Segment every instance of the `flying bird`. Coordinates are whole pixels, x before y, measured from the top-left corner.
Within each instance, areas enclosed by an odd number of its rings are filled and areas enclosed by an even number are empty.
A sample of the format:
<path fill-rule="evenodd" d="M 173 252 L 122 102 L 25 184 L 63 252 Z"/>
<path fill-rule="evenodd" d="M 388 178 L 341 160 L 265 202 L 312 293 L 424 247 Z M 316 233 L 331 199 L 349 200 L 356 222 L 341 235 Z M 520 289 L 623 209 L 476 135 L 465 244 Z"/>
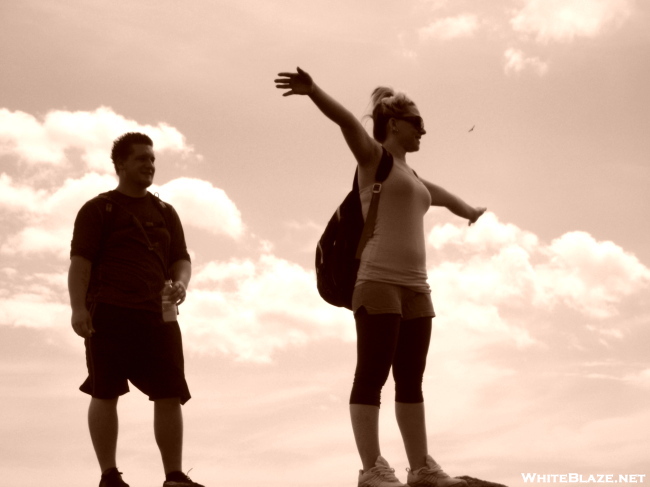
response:
<path fill-rule="evenodd" d="M 475 125 L 473 125 L 469 130 L 468 132 L 473 132 L 475 127 Z"/>

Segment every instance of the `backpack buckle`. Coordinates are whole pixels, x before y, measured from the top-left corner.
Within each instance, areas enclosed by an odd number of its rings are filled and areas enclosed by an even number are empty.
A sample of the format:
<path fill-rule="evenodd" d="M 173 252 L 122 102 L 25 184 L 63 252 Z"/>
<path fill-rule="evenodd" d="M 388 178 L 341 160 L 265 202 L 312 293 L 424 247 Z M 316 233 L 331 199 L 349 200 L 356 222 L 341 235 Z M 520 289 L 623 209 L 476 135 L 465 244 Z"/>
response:
<path fill-rule="evenodd" d="M 375 193 L 380 193 L 382 188 L 382 184 L 380 183 L 374 183 L 372 188 L 372 192 Z"/>

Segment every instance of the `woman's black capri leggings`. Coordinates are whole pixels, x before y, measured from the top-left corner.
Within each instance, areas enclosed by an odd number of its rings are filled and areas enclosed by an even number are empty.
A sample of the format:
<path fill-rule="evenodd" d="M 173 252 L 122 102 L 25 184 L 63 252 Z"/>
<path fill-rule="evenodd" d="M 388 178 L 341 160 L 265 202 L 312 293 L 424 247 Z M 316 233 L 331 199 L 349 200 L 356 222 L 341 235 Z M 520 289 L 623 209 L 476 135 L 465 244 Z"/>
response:
<path fill-rule="evenodd" d="M 422 382 L 431 335 L 432 317 L 403 320 L 399 314 L 368 314 L 365 307 L 357 309 L 355 316 L 357 335 L 357 362 L 350 400 L 350 404 L 360 404 L 380 406 L 381 390 L 387 379 L 392 365 L 396 390 L 395 401 L 405 403 L 423 403 Z"/>

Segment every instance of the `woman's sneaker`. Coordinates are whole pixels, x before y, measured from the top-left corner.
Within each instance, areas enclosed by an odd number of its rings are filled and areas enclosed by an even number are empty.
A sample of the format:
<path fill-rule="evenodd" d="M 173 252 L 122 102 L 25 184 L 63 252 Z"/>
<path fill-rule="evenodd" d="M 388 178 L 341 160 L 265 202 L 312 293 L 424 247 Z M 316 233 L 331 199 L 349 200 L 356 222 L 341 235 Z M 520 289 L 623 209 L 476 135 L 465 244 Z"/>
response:
<path fill-rule="evenodd" d="M 99 487 L 129 487 L 129 485 L 122 480 L 121 473 L 115 467 L 109 469 L 103 473 L 100 480 Z"/>
<path fill-rule="evenodd" d="M 430 455 L 427 455 L 427 466 L 421 468 L 414 471 L 407 468 L 408 473 L 407 480 L 408 487 L 463 487 L 467 486 L 467 482 L 463 479 L 453 478 L 446 474 Z"/>
<path fill-rule="evenodd" d="M 178 471 L 176 472 L 172 472 L 167 475 L 167 480 L 164 480 L 163 487 L 204 487 L 204 486 L 193 481 L 183 472 Z"/>
<path fill-rule="evenodd" d="M 371 468 L 364 473 L 361 469 L 359 473 L 358 487 L 407 487 L 398 480 L 394 474 L 394 469 L 390 467 L 387 461 L 381 456 L 379 456 L 376 461 L 375 466 Z"/>

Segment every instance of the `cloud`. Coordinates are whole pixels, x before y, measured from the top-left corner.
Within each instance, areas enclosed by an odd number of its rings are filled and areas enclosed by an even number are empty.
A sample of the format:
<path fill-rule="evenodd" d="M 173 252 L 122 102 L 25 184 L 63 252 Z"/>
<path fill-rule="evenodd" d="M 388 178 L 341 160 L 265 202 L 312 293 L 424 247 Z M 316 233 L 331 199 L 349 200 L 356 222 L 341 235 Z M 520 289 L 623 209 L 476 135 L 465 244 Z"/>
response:
<path fill-rule="evenodd" d="M 454 17 L 449 17 L 437 20 L 431 23 L 427 26 L 419 29 L 418 33 L 421 40 L 435 39 L 446 40 L 463 37 L 470 37 L 478 30 L 479 26 L 478 18 L 474 15 L 467 14 Z"/>
<path fill-rule="evenodd" d="M 43 189 L 35 186 L 38 179 L 21 176 L 17 179 L 5 173 L 0 174 L 0 207 L 6 215 L 3 238 L 0 242 L 0 254 L 18 256 L 53 254 L 59 257 L 67 256 L 75 217 L 80 207 L 91 198 L 116 186 L 116 180 L 109 154 L 113 139 L 126 131 L 140 131 L 151 135 L 156 150 L 176 152 L 185 158 L 194 152 L 179 131 L 163 122 L 153 126 L 140 124 L 113 112 L 110 108 L 101 107 L 92 112 L 49 111 L 41 121 L 27 113 L 0 109 L 0 155 L 18 158 L 24 163 L 42 168 L 43 164 L 52 167 L 51 182 L 69 172 L 66 151 L 78 150 L 90 171 L 77 179 L 67 178 L 55 188 Z M 243 235 L 244 228 L 239 211 L 224 191 L 198 179 L 180 178 L 171 181 L 160 187 L 161 197 L 176 206 L 182 214 L 184 223 L 217 234 L 225 234 L 236 239 Z"/>
<path fill-rule="evenodd" d="M 548 70 L 548 64 L 535 57 L 526 57 L 523 51 L 513 48 L 509 48 L 504 52 L 505 62 L 505 67 L 504 69 L 507 74 L 513 73 L 518 74 L 524 70 L 529 68 L 535 71 L 538 75 L 542 76 L 546 74 Z"/>
<path fill-rule="evenodd" d="M 7 236 L 0 246 L 0 254 L 15 255 L 51 254 L 61 257 L 68 255 L 74 220 L 79 209 L 84 202 L 111 187 L 115 186 L 115 178 L 105 174 L 88 173 L 79 179 L 66 179 L 62 186 L 53 192 L 35 189 L 27 184 L 15 183 L 12 178 L 5 174 L 0 175 L 0 208 L 7 213 L 10 221 L 19 228 Z"/>
<path fill-rule="evenodd" d="M 618 27 L 631 15 L 633 8 L 633 0 L 526 0 L 523 8 L 515 13 L 510 22 L 513 30 L 526 36 L 534 36 L 537 42 L 546 43 L 551 41 L 568 42 L 572 41 L 577 37 L 595 37 L 601 34 L 608 27 Z"/>
<path fill-rule="evenodd" d="M 585 232 L 569 232 L 547 244 L 540 242 L 537 237 L 510 224 L 501 224 L 493 213 L 487 213 L 472 227 L 459 227 L 449 224 L 435 226 L 428 235 L 428 242 L 436 251 L 437 263 L 430 264 L 429 276 L 435 292 L 442 296 L 441 302 L 459 302 L 461 296 L 467 302 L 482 306 L 488 314 L 510 308 L 526 308 L 551 311 L 561 304 L 592 319 L 610 318 L 619 314 L 619 306 L 625 298 L 644 292 L 650 285 L 650 271 L 635 257 L 612 242 L 599 242 Z"/>
<path fill-rule="evenodd" d="M 540 284 L 539 302 L 547 304 L 555 304 L 559 301 L 570 307 L 595 318 L 605 318 L 618 314 L 617 306 L 624 297 L 632 295 L 648 287 L 650 283 L 650 270 L 641 264 L 637 258 L 612 242 L 598 242 L 587 233 L 578 231 L 565 234 L 551 243 L 548 247 L 540 250 L 549 260 L 545 263 L 537 266 Z"/>
<path fill-rule="evenodd" d="M 116 113 L 109 107 L 100 107 L 93 111 L 71 111 L 55 110 L 49 112 L 40 120 L 30 114 L 19 111 L 12 112 L 6 109 L 0 109 L 0 156 L 7 155 L 17 156 L 22 162 L 32 165 L 49 165 L 59 167 L 67 165 L 66 151 L 73 150 L 80 151 L 81 158 L 89 169 L 103 173 L 115 172 L 110 157 L 110 148 L 114 139 L 125 132 L 138 131 L 147 134 L 153 139 L 155 150 L 177 152 L 184 158 L 194 153 L 193 148 L 186 144 L 185 138 L 178 130 L 165 123 L 155 125 L 144 125 Z"/>
<path fill-rule="evenodd" d="M 584 232 L 570 232 L 544 244 L 533 234 L 508 223 L 501 223 L 493 213 L 486 213 L 473 227 L 448 223 L 434 225 L 427 236 L 429 251 L 428 274 L 437 315 L 434 325 L 444 338 L 433 345 L 438 357 L 481 350 L 488 346 L 507 346 L 519 349 L 544 346 L 549 337 L 534 327 L 536 323 L 550 318 L 557 321 L 561 313 L 569 310 L 591 321 L 573 326 L 569 321 L 563 331 L 596 338 L 576 341 L 583 349 L 603 341 L 621 343 L 630 333 L 610 320 L 625 311 L 624 300 L 642 295 L 650 285 L 650 271 L 634 257 L 612 242 L 600 242 Z M 256 258 L 213 260 L 195 269 L 188 299 L 181 308 L 180 318 L 188 350 L 204 353 L 219 353 L 240 361 L 269 362 L 278 351 L 327 339 L 355 340 L 351 312 L 327 305 L 316 293 L 314 271 L 273 255 L 270 246 Z M 67 321 L 67 300 L 64 281 L 58 275 L 36 274 L 20 275 L 7 266 L 4 274 L 14 276 L 1 293 L 3 309 L 1 323 L 28 326 L 60 326 Z M 162 186 L 161 191 L 177 190 L 190 194 L 203 187 L 204 197 L 176 204 L 180 210 L 203 215 L 197 208 L 225 195 L 203 181 L 182 180 L 170 186 Z M 21 241 L 6 240 L 2 251 L 12 248 L 17 256 L 38 250 L 51 251 L 55 243 L 44 235 L 29 234 L 38 226 L 33 225 L 19 235 Z M 89 185 L 81 181 L 71 181 L 59 194 L 41 198 L 42 207 L 51 211 L 73 205 L 64 195 L 77 193 L 75 188 Z M 58 251 L 67 254 L 69 236 Z M 47 309 L 47 319 L 43 318 L 42 309 Z"/>
<path fill-rule="evenodd" d="M 541 344 L 530 324 L 540 314 L 563 306 L 596 320 L 616 316 L 624 298 L 638 294 L 650 284 L 650 271 L 612 242 L 598 242 L 583 232 L 571 232 L 545 245 L 534 234 L 501 222 L 489 212 L 470 228 L 447 224 L 434 226 L 427 237 L 430 248 L 429 275 L 438 316 L 435 327 L 448 329 L 444 346 L 450 350 L 469 350 L 492 344 L 510 344 L 520 349 Z M 354 341 L 354 332 L 349 311 L 328 306 L 317 294 L 313 271 L 273 255 L 274 245 L 262 241 L 258 257 L 210 262 L 195 270 L 188 302 L 182 306 L 182 318 L 188 349 L 207 353 L 216 352 L 244 361 L 269 362 L 277 351 L 330 338 Z M 3 305 L 2 324 L 54 327 L 69 322 L 64 280 L 41 272 L 23 274 L 24 259 L 36 256 L 53 256 L 67 260 L 74 219 L 79 208 L 86 201 L 116 184 L 110 163 L 108 172 L 89 172 L 78 178 L 68 178 L 56 189 L 39 189 L 31 182 L 0 174 L 0 207 L 5 215 L 6 232 L 0 246 L 0 254 L 15 257 L 15 263 L 2 269 L 12 282 L 0 290 Z M 120 125 L 119 132 L 132 129 L 131 122 L 103 107 L 94 112 L 50 112 L 42 123 L 25 113 L 2 111 L 2 150 L 32 163 L 55 164 L 57 173 L 64 173 L 65 151 L 71 148 L 81 149 L 88 165 L 98 164 L 113 136 L 108 128 Z M 240 241 L 248 234 L 239 210 L 224 191 L 201 179 L 179 178 L 152 189 L 176 207 L 185 225 Z M 450 38 L 477 27 L 476 20 L 438 21 L 429 34 Z M 161 123 L 161 146 L 187 154 L 191 151 L 181 134 Z M 612 325 L 600 332 L 588 328 L 587 332 L 604 340 L 622 340 Z M 310 231 L 313 225 L 287 224 L 289 231 Z M 523 310 L 531 315 L 524 320 L 512 320 L 512 313 Z M 7 128 L 9 120 L 26 130 L 24 135 Z M 520 55 L 519 64 L 535 66 L 534 62 Z"/>
<path fill-rule="evenodd" d="M 625 337 L 610 323 L 600 327 L 597 321 L 615 317 L 622 312 L 624 299 L 642 294 L 650 285 L 650 271 L 633 256 L 611 242 L 599 242 L 585 232 L 570 232 L 548 243 L 541 242 L 538 237 L 511 224 L 500 222 L 494 214 L 488 213 L 472 227 L 447 224 L 434 226 L 428 234 L 429 258 L 428 271 L 437 318 L 433 321 L 437 330 L 444 330 L 444 341 L 433 345 L 437 356 L 482 349 L 490 345 L 508 345 L 520 349 L 543 345 L 548 337 L 537 332 L 533 323 L 561 310 L 570 310 L 596 322 L 581 331 L 604 339 L 622 341 Z M 223 353 L 243 361 L 270 361 L 277 351 L 329 338 L 354 339 L 350 311 L 330 307 L 322 301 L 316 291 L 313 271 L 270 254 L 263 254 L 257 259 L 236 259 L 210 262 L 195 274 L 185 312 L 186 345 L 194 350 Z"/>
<path fill-rule="evenodd" d="M 0 254 L 25 256 L 37 254 L 50 254 L 62 258 L 68 256 L 74 221 L 78 211 L 85 202 L 99 194 L 116 186 L 115 177 L 106 174 L 88 173 L 78 179 L 66 179 L 62 186 L 54 191 L 38 190 L 27 184 L 17 183 L 7 174 L 0 174 L 0 209 L 6 212 L 18 228 L 12 232 L 8 232 L 4 240 L 0 245 Z M 171 181 L 158 188 L 162 198 L 170 202 L 179 211 L 184 227 L 191 226 L 209 231 L 214 234 L 223 234 L 238 240 L 243 234 L 244 228 L 239 211 L 223 190 L 214 187 L 208 182 L 187 178 L 180 178 Z"/>
<path fill-rule="evenodd" d="M 40 293 L 31 293 L 27 294 L 13 294 L 10 299 L 0 299 L 0 325 L 24 326 L 34 328 L 58 328 L 70 323 L 70 310 L 69 306 L 61 302 L 54 302 L 49 300 Z"/>
<path fill-rule="evenodd" d="M 4 173 L 0 174 L 0 206 L 3 210 L 11 212 L 36 211 L 40 208 L 48 194 L 45 190 L 37 190 L 27 185 L 15 184 L 12 177 Z"/>
<path fill-rule="evenodd" d="M 21 275 L 10 271 L 5 273 L 11 278 L 9 282 L 5 282 L 0 289 L 0 325 L 23 326 L 33 328 L 58 328 L 62 326 L 67 326 L 70 322 L 70 309 L 67 303 L 67 281 L 66 274 L 60 274 L 37 273 L 30 275 Z"/>
<path fill-rule="evenodd" d="M 646 368 L 646 369 L 626 375 L 624 379 L 625 380 L 642 387 L 646 387 L 650 388 L 650 368 Z"/>
<path fill-rule="evenodd" d="M 270 255 L 261 255 L 257 260 L 247 259 L 222 262 L 213 261 L 201 268 L 194 276 L 182 319 L 188 348 L 204 352 L 220 352 L 244 361 L 265 362 L 270 361 L 275 351 L 291 346 L 297 346 L 328 337 L 352 341 L 354 336 L 350 311 L 327 305 L 317 293 L 314 273 L 286 260 Z"/>
<path fill-rule="evenodd" d="M 244 234 L 245 227 L 242 221 L 240 212 L 236 206 L 228 197 L 223 190 L 215 187 L 210 183 L 206 181 L 184 177 L 175 179 L 159 187 L 158 191 L 162 199 L 170 202 L 178 211 L 184 226 L 190 225 L 214 234 L 224 234 L 236 239 L 241 238 Z"/>

